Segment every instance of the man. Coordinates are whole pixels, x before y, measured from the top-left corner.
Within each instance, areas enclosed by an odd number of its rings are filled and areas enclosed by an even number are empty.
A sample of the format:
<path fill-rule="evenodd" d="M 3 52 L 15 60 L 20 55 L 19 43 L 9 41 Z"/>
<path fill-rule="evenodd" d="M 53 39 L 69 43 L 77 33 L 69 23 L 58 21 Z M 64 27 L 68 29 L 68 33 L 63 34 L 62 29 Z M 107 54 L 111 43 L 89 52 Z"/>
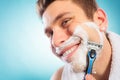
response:
<path fill-rule="evenodd" d="M 52 50 L 55 55 L 62 60 L 66 62 L 65 66 L 61 68 L 52 76 L 52 80 L 81 80 L 85 78 L 87 80 L 119 80 L 120 78 L 120 74 L 117 72 L 120 72 L 119 66 L 120 67 L 119 63 L 120 57 L 119 58 L 120 52 L 117 48 L 119 47 L 120 43 L 117 42 L 120 40 L 120 37 L 117 35 L 111 32 L 106 32 L 107 28 L 108 22 L 105 12 L 97 6 L 95 0 L 38 0 L 38 10 L 42 19 L 43 23 L 45 27 L 45 32 L 46 34 L 50 39 Z M 89 57 L 86 55 L 93 50 L 96 52 L 95 62 L 92 65 L 92 70 L 91 74 L 87 74 L 87 70 L 89 67 Z M 97 49 L 96 46 L 101 46 L 103 47 Z"/>

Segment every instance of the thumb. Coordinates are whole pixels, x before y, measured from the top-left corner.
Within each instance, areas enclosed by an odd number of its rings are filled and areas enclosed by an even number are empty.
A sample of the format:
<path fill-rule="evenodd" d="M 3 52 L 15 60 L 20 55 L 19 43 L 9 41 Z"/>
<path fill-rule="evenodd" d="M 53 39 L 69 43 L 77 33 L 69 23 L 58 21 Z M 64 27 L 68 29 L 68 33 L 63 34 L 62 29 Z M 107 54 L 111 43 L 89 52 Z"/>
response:
<path fill-rule="evenodd" d="M 91 74 L 87 74 L 85 77 L 86 80 L 96 80 Z"/>

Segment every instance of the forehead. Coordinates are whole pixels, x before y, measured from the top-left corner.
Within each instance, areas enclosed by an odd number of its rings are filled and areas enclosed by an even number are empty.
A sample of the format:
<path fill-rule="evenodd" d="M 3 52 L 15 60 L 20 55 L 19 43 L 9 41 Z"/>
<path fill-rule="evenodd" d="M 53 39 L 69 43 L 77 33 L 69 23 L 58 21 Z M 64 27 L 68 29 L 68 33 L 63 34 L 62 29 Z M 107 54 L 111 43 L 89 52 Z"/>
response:
<path fill-rule="evenodd" d="M 57 0 L 55 1 L 49 5 L 43 14 L 42 21 L 43 19 L 43 24 L 48 25 L 50 25 L 58 15 L 66 12 L 73 13 L 78 12 L 76 11 L 80 11 L 80 7 L 78 6 L 70 0 Z"/>

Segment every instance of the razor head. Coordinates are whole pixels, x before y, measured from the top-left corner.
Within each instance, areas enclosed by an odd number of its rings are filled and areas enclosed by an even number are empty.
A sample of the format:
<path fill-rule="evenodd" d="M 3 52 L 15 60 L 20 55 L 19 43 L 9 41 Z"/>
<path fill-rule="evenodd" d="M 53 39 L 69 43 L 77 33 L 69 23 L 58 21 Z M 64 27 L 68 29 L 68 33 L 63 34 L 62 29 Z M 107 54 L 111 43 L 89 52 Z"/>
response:
<path fill-rule="evenodd" d="M 102 49 L 103 45 L 101 44 L 100 44 L 93 42 L 89 41 L 88 40 L 87 45 L 88 50 L 94 49 L 92 50 L 100 51 Z"/>

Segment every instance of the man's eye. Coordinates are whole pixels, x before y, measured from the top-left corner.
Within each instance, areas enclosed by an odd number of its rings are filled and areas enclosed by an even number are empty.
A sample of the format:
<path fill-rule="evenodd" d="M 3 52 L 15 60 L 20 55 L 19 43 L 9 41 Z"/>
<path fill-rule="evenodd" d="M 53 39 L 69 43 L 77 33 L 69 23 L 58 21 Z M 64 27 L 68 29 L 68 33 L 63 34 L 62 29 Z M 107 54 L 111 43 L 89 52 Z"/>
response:
<path fill-rule="evenodd" d="M 47 33 L 47 35 L 49 38 L 52 37 L 53 33 L 53 31 L 51 31 Z"/>
<path fill-rule="evenodd" d="M 53 31 L 49 29 L 47 29 L 46 28 L 45 33 L 47 36 L 47 37 L 51 38 L 49 37 L 52 37 L 53 33 Z"/>
<path fill-rule="evenodd" d="M 63 22 L 61 24 L 61 26 L 66 27 L 67 25 L 71 19 L 72 18 L 70 18 L 63 20 Z"/>

